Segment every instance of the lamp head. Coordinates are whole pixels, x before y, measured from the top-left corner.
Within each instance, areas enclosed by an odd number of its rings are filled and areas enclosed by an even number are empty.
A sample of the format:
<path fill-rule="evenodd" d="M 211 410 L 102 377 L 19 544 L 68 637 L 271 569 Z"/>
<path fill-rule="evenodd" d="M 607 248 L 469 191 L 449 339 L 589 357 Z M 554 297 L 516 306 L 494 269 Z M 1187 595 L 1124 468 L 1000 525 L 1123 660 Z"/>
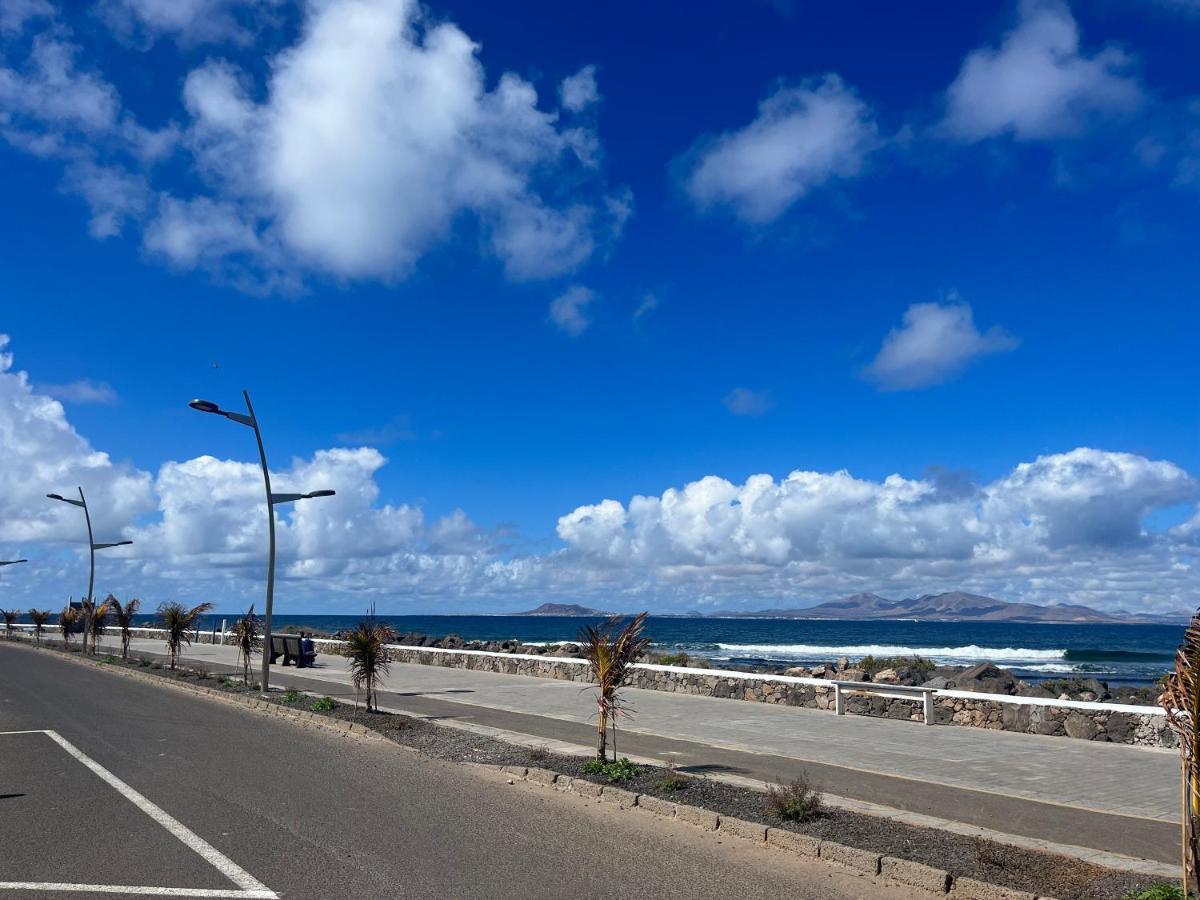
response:
<path fill-rule="evenodd" d="M 334 496 L 336 492 L 333 490 L 319 490 L 311 492 L 304 496 L 311 498 Z"/>
<path fill-rule="evenodd" d="M 54 493 L 47 493 L 46 497 L 54 500 L 65 501 L 65 498 L 58 494 Z"/>
<path fill-rule="evenodd" d="M 220 407 L 215 403 L 201 399 L 194 399 L 187 404 L 192 408 L 202 412 L 211 413 L 221 413 Z"/>

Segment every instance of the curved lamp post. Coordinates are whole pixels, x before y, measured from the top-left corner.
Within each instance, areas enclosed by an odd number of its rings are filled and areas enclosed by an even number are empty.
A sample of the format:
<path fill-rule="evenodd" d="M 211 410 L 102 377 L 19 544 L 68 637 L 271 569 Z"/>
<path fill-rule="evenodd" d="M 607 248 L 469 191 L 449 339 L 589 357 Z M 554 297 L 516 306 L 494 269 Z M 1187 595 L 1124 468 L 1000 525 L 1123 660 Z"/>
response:
<path fill-rule="evenodd" d="M 29 561 L 26 559 L 16 559 L 18 560 L 0 561 L 0 566 L 6 566 L 21 563 L 25 563 Z"/>
<path fill-rule="evenodd" d="M 84 494 L 79 486 L 79 500 L 64 497 L 55 493 L 46 494 L 47 498 L 76 506 L 83 509 L 88 532 L 90 558 L 88 590 L 86 599 L 94 606 L 94 599 L 93 595 L 95 568 L 95 551 L 120 546 L 130 545 L 134 542 L 127 540 L 115 542 L 98 543 L 94 541 L 89 511 Z M 85 628 L 83 642 L 85 653 L 87 644 L 87 637 L 90 632 L 92 615 L 90 609 L 85 620 Z"/>
<path fill-rule="evenodd" d="M 260 688 L 262 696 L 267 696 L 269 689 L 269 671 L 271 648 L 274 578 L 276 549 L 274 505 L 278 504 L 313 498 L 336 495 L 334 490 L 319 490 L 307 493 L 272 493 L 268 465 L 261 434 L 252 406 L 248 391 L 242 391 L 246 405 L 247 415 L 222 409 L 214 402 L 195 398 L 187 405 L 201 412 L 216 414 L 252 428 L 256 438 L 264 480 L 268 517 L 269 546 L 264 625 L 262 671 Z"/>

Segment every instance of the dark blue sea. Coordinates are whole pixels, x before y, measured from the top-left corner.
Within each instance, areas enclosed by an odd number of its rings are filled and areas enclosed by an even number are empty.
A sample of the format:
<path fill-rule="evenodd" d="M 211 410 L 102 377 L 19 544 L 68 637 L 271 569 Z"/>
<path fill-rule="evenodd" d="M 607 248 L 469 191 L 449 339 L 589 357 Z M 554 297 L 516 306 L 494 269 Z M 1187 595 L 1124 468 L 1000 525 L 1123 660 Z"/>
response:
<path fill-rule="evenodd" d="M 682 651 L 709 659 L 712 663 L 805 665 L 868 655 L 921 655 L 940 663 L 968 665 L 987 659 L 1032 681 L 1076 674 L 1097 677 L 1114 685 L 1150 683 L 1172 666 L 1173 654 L 1182 637 L 1184 625 L 1091 625 L 802 620 L 651 617 L 646 628 L 656 648 L 665 652 Z M 468 640 L 505 640 L 553 643 L 576 640 L 582 625 L 600 620 L 570 617 L 380 615 L 402 632 L 416 631 L 436 636 L 457 634 Z M 357 616 L 277 615 L 272 619 L 276 629 L 292 625 L 329 633 L 355 626 Z M 207 616 L 207 628 L 233 617 L 234 613 Z"/>

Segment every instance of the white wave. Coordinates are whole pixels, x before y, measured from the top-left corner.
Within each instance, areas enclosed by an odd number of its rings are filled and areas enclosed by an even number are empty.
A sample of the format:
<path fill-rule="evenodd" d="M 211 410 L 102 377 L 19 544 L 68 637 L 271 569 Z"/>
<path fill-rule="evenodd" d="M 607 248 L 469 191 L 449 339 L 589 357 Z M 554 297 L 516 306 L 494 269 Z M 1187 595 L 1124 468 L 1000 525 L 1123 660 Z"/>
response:
<path fill-rule="evenodd" d="M 891 645 L 832 645 L 782 644 L 736 644 L 718 643 L 719 649 L 741 655 L 754 655 L 826 660 L 843 656 L 857 658 L 869 655 L 890 657 L 895 656 L 919 656 L 938 661 L 982 660 L 1014 662 L 1065 659 L 1066 649 L 1039 650 L 1022 648 L 995 648 L 970 645 L 955 647 L 915 647 Z"/>
<path fill-rule="evenodd" d="M 1019 667 L 1024 671 L 1046 673 L 1076 673 L 1084 671 L 1080 667 L 1067 664 L 1032 664 Z"/>

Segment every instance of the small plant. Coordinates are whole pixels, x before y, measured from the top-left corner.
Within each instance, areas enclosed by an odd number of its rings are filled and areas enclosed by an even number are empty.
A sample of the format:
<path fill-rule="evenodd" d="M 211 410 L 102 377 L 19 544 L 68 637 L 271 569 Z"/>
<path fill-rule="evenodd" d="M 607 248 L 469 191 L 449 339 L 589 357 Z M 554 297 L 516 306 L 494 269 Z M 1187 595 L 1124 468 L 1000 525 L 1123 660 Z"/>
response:
<path fill-rule="evenodd" d="M 253 654 L 260 650 L 262 644 L 261 623 L 254 611 L 254 604 L 252 604 L 246 615 L 235 621 L 233 631 L 234 643 L 238 650 L 239 661 L 242 667 L 245 682 L 249 683 L 251 678 L 252 658 Z"/>
<path fill-rule="evenodd" d="M 58 626 L 62 635 L 65 648 L 69 650 L 71 646 L 74 630 L 78 617 L 78 612 L 69 605 L 59 614 L 58 621 Z"/>
<path fill-rule="evenodd" d="M 584 626 L 580 635 L 584 658 L 588 661 L 590 678 L 595 682 L 598 691 L 597 702 L 598 709 L 597 758 L 602 761 L 607 759 L 608 726 L 613 728 L 613 758 L 616 759 L 615 735 L 617 717 L 631 712 L 620 697 L 620 690 L 630 677 L 633 665 L 651 643 L 650 638 L 644 635 L 643 630 L 648 613 L 642 612 L 622 626 L 619 617 L 610 618 L 602 627 Z"/>
<path fill-rule="evenodd" d="M 110 594 L 106 602 L 110 605 L 114 621 L 120 632 L 121 650 L 122 659 L 128 659 L 131 636 L 132 623 L 141 603 L 140 599 L 132 598 L 124 604 Z"/>
<path fill-rule="evenodd" d="M 328 712 L 337 708 L 338 704 L 333 698 L 326 696 L 318 699 L 311 704 L 311 710 L 318 712 Z"/>
<path fill-rule="evenodd" d="M 641 774 L 641 769 L 626 758 L 622 757 L 618 760 L 608 761 L 597 758 L 588 760 L 582 765 L 581 770 L 586 774 L 603 776 L 608 782 L 618 782 L 628 780 Z"/>
<path fill-rule="evenodd" d="M 45 626 L 52 618 L 52 614 L 50 610 L 40 610 L 31 608 L 28 612 L 30 619 L 33 624 L 36 644 L 40 646 L 42 636 Z"/>
<path fill-rule="evenodd" d="M 201 616 L 213 608 L 213 603 L 202 603 L 190 609 L 176 601 L 166 601 L 159 605 L 157 613 L 160 627 L 166 632 L 166 640 L 171 670 L 175 669 L 176 661 L 184 642 L 191 646 L 191 632 Z"/>
<path fill-rule="evenodd" d="M 139 657 L 137 660 L 138 665 L 141 667 L 150 667 L 152 664 L 150 660 L 145 658 Z"/>
<path fill-rule="evenodd" d="M 918 656 L 907 657 L 903 656 L 887 657 L 876 657 L 872 655 L 867 655 L 860 660 L 857 667 L 872 676 L 886 669 L 902 670 L 906 669 L 913 670 L 923 677 L 927 677 L 936 669 L 934 661 Z"/>
<path fill-rule="evenodd" d="M 671 773 L 658 781 L 656 785 L 660 790 L 668 792 L 676 792 L 685 789 L 688 785 L 688 779 L 675 773 Z"/>
<path fill-rule="evenodd" d="M 97 661 L 101 664 L 107 664 L 109 665 L 121 662 L 120 657 L 110 654 L 106 654 Z"/>
<path fill-rule="evenodd" d="M 680 652 L 672 654 L 665 654 L 659 655 L 655 662 L 660 665 L 686 667 L 690 666 L 691 660 L 689 654 L 685 652 Z"/>
<path fill-rule="evenodd" d="M 3 616 L 5 628 L 5 638 L 12 639 L 18 614 L 18 610 L 8 610 L 0 609 L 0 615 Z"/>
<path fill-rule="evenodd" d="M 297 702 L 305 696 L 302 692 L 292 689 L 290 689 L 281 696 L 281 702 L 285 704 L 292 704 Z"/>
<path fill-rule="evenodd" d="M 768 785 L 766 800 L 766 809 L 768 814 L 783 821 L 802 822 L 809 820 L 818 814 L 821 808 L 821 800 L 819 795 L 813 791 L 806 777 L 802 776 L 783 786 Z"/>
<path fill-rule="evenodd" d="M 529 749 L 528 756 L 531 761 L 538 762 L 545 762 L 550 756 L 550 752 L 545 746 L 537 746 Z"/>
<path fill-rule="evenodd" d="M 377 621 L 373 604 L 367 615 L 346 638 L 346 653 L 355 690 L 365 692 L 365 705 L 368 712 L 377 711 L 377 685 L 380 678 L 388 673 L 390 666 L 390 656 L 386 644 L 394 639 L 396 634 L 391 626 Z"/>
<path fill-rule="evenodd" d="M 1171 883 L 1160 882 L 1140 890 L 1131 890 L 1125 894 L 1123 900 L 1186 900 L 1180 887 Z"/>

